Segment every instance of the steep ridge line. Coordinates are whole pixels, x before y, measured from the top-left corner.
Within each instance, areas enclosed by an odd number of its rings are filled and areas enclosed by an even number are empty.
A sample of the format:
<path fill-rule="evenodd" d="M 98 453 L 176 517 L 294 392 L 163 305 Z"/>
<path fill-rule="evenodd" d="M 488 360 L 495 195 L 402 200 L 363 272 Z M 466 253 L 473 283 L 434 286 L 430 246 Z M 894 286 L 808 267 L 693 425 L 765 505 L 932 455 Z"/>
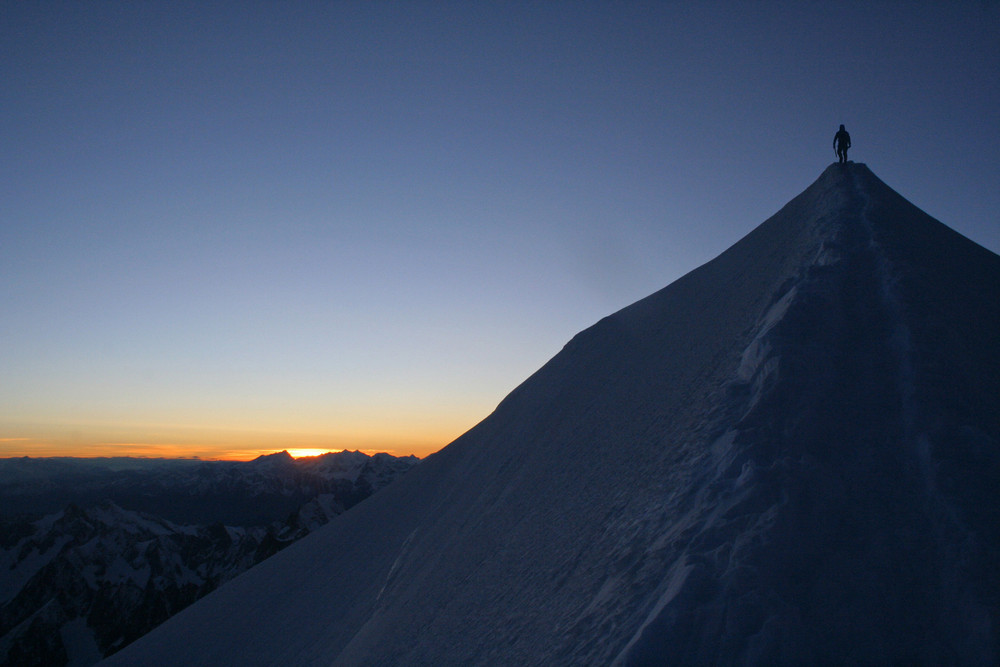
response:
<path fill-rule="evenodd" d="M 843 184 L 843 174 L 830 169 L 814 187 L 824 188 L 814 196 L 825 202 L 827 214 L 805 225 L 816 230 L 804 255 L 805 261 L 793 276 L 777 288 L 753 327 L 751 338 L 729 380 L 728 403 L 714 418 L 714 430 L 725 429 L 709 446 L 710 458 L 692 504 L 703 509 L 698 513 L 685 515 L 678 523 L 695 533 L 685 540 L 675 537 L 675 543 L 684 545 L 659 589 L 649 614 L 628 643 L 615 658 L 614 665 L 646 660 L 636 647 L 644 641 L 643 633 L 658 634 L 657 625 L 681 612 L 666 609 L 675 599 L 689 606 L 702 595 L 696 589 L 712 588 L 714 580 L 726 591 L 739 591 L 757 565 L 745 561 L 744 545 L 768 540 L 767 535 L 792 499 L 779 481 L 804 464 L 809 455 L 788 446 L 762 448 L 755 438 L 758 404 L 785 383 L 783 376 L 802 366 L 802 358 L 809 355 L 808 342 L 799 340 L 803 324 L 816 316 L 817 304 L 831 301 L 831 276 L 843 270 L 844 252 L 850 252 L 850 224 L 844 223 L 858 218 L 857 204 L 849 198 Z M 741 541 L 727 547 L 726 542 L 735 525 L 741 525 Z M 667 534 L 676 535 L 686 530 L 678 525 L 667 527 Z M 696 574 L 687 590 L 683 590 L 692 571 Z M 721 660 L 721 653 L 703 659 Z"/>
<path fill-rule="evenodd" d="M 988 664 L 995 658 L 993 643 L 987 638 L 996 632 L 987 610 L 976 600 L 977 596 L 963 565 L 983 556 L 974 531 L 963 521 L 962 512 L 956 501 L 941 489 L 935 469 L 936 465 L 932 452 L 931 436 L 921 430 L 917 419 L 920 409 L 916 396 L 918 379 L 914 359 L 913 335 L 907 322 L 909 317 L 899 291 L 899 281 L 890 259 L 876 238 L 875 224 L 870 216 L 873 206 L 869 191 L 858 182 L 858 173 L 851 171 L 851 182 L 855 192 L 864 202 L 860 219 L 870 239 L 870 248 L 876 258 L 881 297 L 894 325 L 890 348 L 898 368 L 899 398 L 903 420 L 902 445 L 911 455 L 923 483 L 924 511 L 936 544 L 946 545 L 939 555 L 941 569 L 939 586 L 947 600 L 939 613 L 944 621 L 960 618 L 982 637 L 975 648 L 966 655 L 978 655 Z M 864 175 L 886 188 L 871 172 Z"/>
<path fill-rule="evenodd" d="M 891 340 L 893 344 L 890 348 L 896 360 L 900 382 L 899 397 L 902 410 L 904 433 L 904 442 L 911 446 L 919 464 L 929 493 L 933 493 L 933 481 L 929 451 L 918 444 L 919 437 L 916 431 L 916 415 L 917 407 L 915 399 L 916 372 L 912 360 L 913 350 L 911 333 L 907 323 L 907 316 L 898 293 L 898 283 L 890 260 L 876 239 L 874 227 L 871 218 L 872 203 L 868 190 L 859 183 L 857 172 L 852 170 L 849 174 L 853 191 L 862 202 L 859 219 L 868 237 L 869 246 L 875 257 L 880 290 L 884 305 L 894 326 Z"/>
<path fill-rule="evenodd" d="M 794 586 L 828 588 L 807 572 L 821 568 L 824 559 L 843 558 L 832 574 L 868 563 L 879 567 L 895 558 L 891 534 L 897 511 L 906 515 L 899 526 L 901 543 L 932 556 L 933 564 L 914 568 L 929 575 L 944 571 L 944 579 L 916 598 L 920 606 L 911 615 L 936 615 L 942 627 L 956 622 L 945 617 L 967 608 L 982 626 L 990 619 L 965 590 L 968 577 L 919 534 L 932 512 L 910 502 L 914 491 L 926 486 L 919 471 L 910 465 L 917 444 L 910 334 L 893 266 L 877 242 L 867 189 L 857 179 L 870 174 L 869 188 L 885 187 L 861 164 L 838 171 L 843 189 L 853 195 L 840 210 L 838 228 L 820 254 L 825 260 L 807 265 L 792 283 L 782 288 L 757 326 L 758 333 L 745 352 L 738 379 L 753 385 L 748 411 L 736 423 L 735 435 L 713 445 L 727 450 L 732 472 L 703 487 L 706 500 L 719 509 L 702 522 L 697 537 L 683 549 L 684 562 L 708 564 L 708 571 L 685 569 L 680 592 L 672 575 L 663 582 L 670 599 L 656 606 L 616 662 L 642 665 L 668 655 L 681 664 L 704 662 L 752 664 L 811 661 L 822 655 L 839 655 L 846 661 L 864 660 L 864 648 L 837 648 L 836 634 L 812 633 L 813 652 L 788 654 L 788 635 L 807 636 L 806 628 L 838 610 L 819 598 L 801 607 Z M 705 625 L 698 609 L 716 607 L 737 612 L 764 615 L 753 641 L 737 647 L 726 637 L 700 637 L 709 654 L 674 653 L 674 647 L 694 644 L 684 629 Z M 694 543 L 725 545 L 725 532 L 746 508 L 716 484 L 738 478 L 752 488 L 738 541 L 725 549 L 691 554 Z M 818 495 L 826 495 L 822 512 L 855 529 L 845 532 L 804 524 Z M 880 640 L 874 627 L 849 622 L 840 630 L 876 644 Z M 824 403 L 855 407 L 854 416 L 831 413 Z M 879 596 L 866 592 L 867 615 L 879 611 Z M 741 552 L 740 542 L 766 544 L 777 537 L 779 544 Z M 929 655 L 945 654 L 932 638 L 924 646 Z M 909 595 L 897 582 L 888 594 L 903 600 Z M 784 570 L 792 574 L 793 587 L 774 575 Z M 902 655 L 907 648 L 901 645 L 881 650 Z M 756 344 L 755 363 L 746 365 L 748 353 Z M 698 588 L 721 591 L 707 598 Z M 964 647 L 962 655 L 974 655 L 977 648 Z M 817 324 L 834 329 L 829 334 L 815 328 Z M 784 543 L 797 532 L 799 544 Z M 892 414 L 900 414 L 899 426 L 894 428 Z M 901 606 L 895 613 L 905 619 L 908 615 Z M 884 408 L 864 409 L 865 401 Z M 989 640 L 976 647 L 988 652 Z M 954 530 L 934 531 L 940 538 Z M 951 596 L 941 609 L 933 605 Z M 810 427 L 809 415 L 820 420 Z M 784 423 L 786 431 L 770 428 Z"/>
<path fill-rule="evenodd" d="M 918 409 L 916 398 L 916 371 L 913 361 L 914 352 L 911 332 L 907 322 L 907 314 L 898 291 L 898 282 L 890 259 L 877 240 L 873 222 L 870 216 L 873 206 L 868 190 L 859 183 L 857 172 L 850 171 L 851 184 L 856 196 L 863 200 L 859 220 L 868 237 L 868 245 L 875 258 L 881 297 L 890 319 L 894 324 L 890 348 L 898 368 L 899 386 L 899 398 L 904 429 L 904 442 L 911 451 L 921 473 L 928 498 L 947 505 L 947 501 L 938 491 L 934 476 L 930 447 L 927 437 L 918 432 L 916 416 Z"/>

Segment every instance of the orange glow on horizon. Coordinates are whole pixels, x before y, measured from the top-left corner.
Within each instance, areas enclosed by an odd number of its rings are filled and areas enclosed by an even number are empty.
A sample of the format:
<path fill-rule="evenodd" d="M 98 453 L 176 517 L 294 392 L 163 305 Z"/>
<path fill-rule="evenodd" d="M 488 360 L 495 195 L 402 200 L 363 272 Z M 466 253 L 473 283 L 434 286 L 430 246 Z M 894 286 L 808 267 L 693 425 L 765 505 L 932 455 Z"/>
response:
<path fill-rule="evenodd" d="M 412 455 L 422 459 L 438 451 L 473 426 L 478 420 L 463 414 L 433 415 L 418 411 L 401 411 L 387 415 L 381 414 L 333 415 L 319 419 L 301 415 L 290 417 L 248 412 L 235 415 L 206 416 L 195 413 L 184 419 L 155 414 L 134 415 L 106 414 L 54 416 L 40 414 L 17 416 L 0 414 L 0 458 L 21 457 L 76 457 L 197 458 L 205 460 L 251 460 L 259 456 L 285 451 L 295 458 L 315 456 L 328 452 L 355 451 L 371 454 L 383 452 L 399 457 Z"/>
<path fill-rule="evenodd" d="M 0 434 L 0 458 L 30 457 L 35 458 L 60 457 L 95 458 L 102 457 L 169 458 L 196 458 L 206 460 L 225 460 L 248 461 L 261 456 L 286 451 L 294 458 L 318 456 L 329 452 L 360 451 L 370 455 L 383 452 L 396 456 L 414 455 L 423 458 L 445 446 L 454 436 L 415 433 L 407 437 L 392 433 L 370 435 L 357 433 L 327 436 L 290 433 L 252 433 L 188 431 L 181 429 L 155 433 L 154 437 L 130 438 L 124 433 L 99 433 L 104 429 L 93 429 L 93 433 L 80 433 L 84 429 L 73 428 L 70 433 L 53 432 Z"/>
<path fill-rule="evenodd" d="M 17 446 L 12 446 L 15 439 L 0 439 L 0 458 L 47 458 L 62 457 L 85 458 L 112 458 L 116 457 L 247 461 L 285 451 L 295 459 L 313 457 L 350 450 L 355 450 L 370 455 L 385 453 L 400 457 L 412 455 L 424 458 L 438 449 L 378 447 L 374 448 L 361 446 L 342 448 L 241 448 L 195 447 L 180 445 L 137 443 L 97 443 L 90 445 L 63 446 L 51 443 L 44 443 L 25 438 L 17 438 Z"/>

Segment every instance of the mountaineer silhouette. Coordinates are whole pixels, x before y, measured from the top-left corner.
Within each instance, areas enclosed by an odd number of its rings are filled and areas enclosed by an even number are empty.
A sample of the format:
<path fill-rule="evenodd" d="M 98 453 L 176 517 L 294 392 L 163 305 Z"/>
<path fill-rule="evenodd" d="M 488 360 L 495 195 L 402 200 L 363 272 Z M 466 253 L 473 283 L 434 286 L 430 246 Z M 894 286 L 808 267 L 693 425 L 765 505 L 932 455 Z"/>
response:
<path fill-rule="evenodd" d="M 835 151 L 839 159 L 840 163 L 847 163 L 847 152 L 851 145 L 851 141 L 849 133 L 846 131 L 845 127 L 842 123 L 839 129 L 835 135 L 833 143 Z"/>

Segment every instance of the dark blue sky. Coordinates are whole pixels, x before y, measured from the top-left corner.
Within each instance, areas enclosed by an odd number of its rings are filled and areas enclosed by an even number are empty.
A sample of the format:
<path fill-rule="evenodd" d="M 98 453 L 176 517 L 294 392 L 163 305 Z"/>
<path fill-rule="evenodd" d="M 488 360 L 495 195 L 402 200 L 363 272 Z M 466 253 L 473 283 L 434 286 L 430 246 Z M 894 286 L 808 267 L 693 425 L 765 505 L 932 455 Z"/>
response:
<path fill-rule="evenodd" d="M 812 182 L 835 157 L 830 142 L 839 122 L 853 133 L 852 155 L 916 205 L 994 252 L 1000 250 L 1000 8 L 993 2 L 583 3 L 29 3 L 0 5 L 0 455 L 65 451 L 196 452 L 211 455 L 243 448 L 343 447 L 427 453 L 469 428 L 580 329 L 679 277 L 724 250 Z"/>

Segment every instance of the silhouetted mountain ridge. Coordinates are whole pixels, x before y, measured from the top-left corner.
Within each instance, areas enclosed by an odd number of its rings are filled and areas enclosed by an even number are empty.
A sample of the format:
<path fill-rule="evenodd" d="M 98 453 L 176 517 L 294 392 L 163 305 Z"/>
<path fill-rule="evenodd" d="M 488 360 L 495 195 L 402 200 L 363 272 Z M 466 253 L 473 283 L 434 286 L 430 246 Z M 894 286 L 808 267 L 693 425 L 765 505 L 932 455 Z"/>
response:
<path fill-rule="evenodd" d="M 47 458 L 0 459 L 0 513 L 4 518 L 18 515 L 39 516 L 58 511 L 71 503 L 86 507 L 109 500 L 124 508 L 154 514 L 179 523 L 200 524 L 221 523 L 246 526 L 261 525 L 282 519 L 319 494 L 335 494 L 346 509 L 370 494 L 375 482 L 388 468 L 399 472 L 417 463 L 416 457 L 397 458 L 384 453 L 370 456 L 360 452 L 337 452 L 295 460 L 285 451 L 247 461 L 202 461 L 194 459 L 143 459 L 124 457 L 103 459 Z"/>

